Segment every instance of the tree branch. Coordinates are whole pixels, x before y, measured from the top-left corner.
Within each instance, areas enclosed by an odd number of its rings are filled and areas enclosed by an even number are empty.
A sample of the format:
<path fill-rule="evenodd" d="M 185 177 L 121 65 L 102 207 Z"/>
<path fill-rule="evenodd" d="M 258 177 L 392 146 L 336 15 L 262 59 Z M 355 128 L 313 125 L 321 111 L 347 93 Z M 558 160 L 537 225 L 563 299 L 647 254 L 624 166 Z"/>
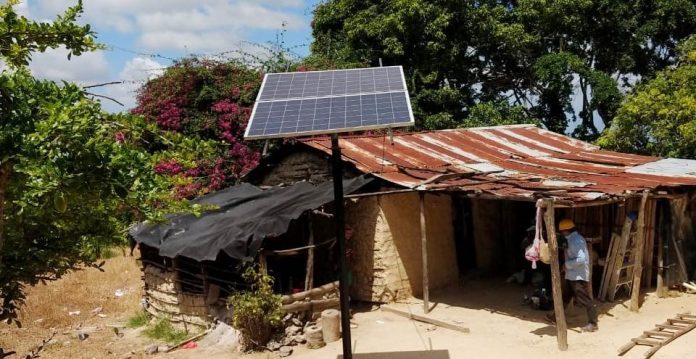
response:
<path fill-rule="evenodd" d="M 99 87 L 116 84 L 123 84 L 123 81 L 112 81 L 114 82 L 109 82 L 96 84 L 94 85 L 84 86 L 83 89 L 85 89 Z"/>
<path fill-rule="evenodd" d="M 103 95 L 96 94 L 88 92 L 85 92 L 85 94 L 92 96 L 98 97 L 110 100 L 118 104 L 123 107 L 125 107 L 125 105 L 121 102 L 111 97 Z"/>

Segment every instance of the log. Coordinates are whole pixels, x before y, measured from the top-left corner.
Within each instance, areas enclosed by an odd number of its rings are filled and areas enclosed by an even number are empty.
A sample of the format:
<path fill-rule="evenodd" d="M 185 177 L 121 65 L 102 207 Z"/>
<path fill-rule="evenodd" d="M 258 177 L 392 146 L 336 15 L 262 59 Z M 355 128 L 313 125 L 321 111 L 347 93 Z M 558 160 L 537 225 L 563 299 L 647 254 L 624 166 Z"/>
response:
<path fill-rule="evenodd" d="M 568 350 L 567 333 L 567 326 L 562 297 L 562 280 L 559 265 L 558 244 L 556 236 L 555 221 L 554 204 L 553 200 L 543 200 L 543 206 L 545 209 L 544 220 L 546 224 L 550 256 L 550 263 L 552 275 L 552 290 L 556 323 L 558 348 L 562 351 Z"/>
<path fill-rule="evenodd" d="M 638 224 L 636 237 L 637 245 L 634 261 L 632 290 L 631 291 L 631 298 L 630 309 L 635 312 L 638 312 L 640 305 L 640 297 L 641 281 L 643 265 L 643 255 L 645 248 L 645 234 L 644 230 L 645 220 L 645 209 L 647 201 L 649 195 L 649 191 L 644 191 L 641 200 L 638 218 Z"/>
<path fill-rule="evenodd" d="M 307 311 L 316 312 L 322 311 L 326 309 L 333 308 L 338 308 L 340 304 L 339 298 L 331 298 L 333 299 L 322 300 L 300 301 L 282 306 L 282 310 L 286 313 L 299 312 L 303 312 Z"/>
<path fill-rule="evenodd" d="M 310 290 L 283 296 L 281 297 L 282 304 L 290 304 L 297 301 L 305 300 L 307 298 L 318 297 L 332 292 L 339 289 L 339 282 L 335 281 Z"/>

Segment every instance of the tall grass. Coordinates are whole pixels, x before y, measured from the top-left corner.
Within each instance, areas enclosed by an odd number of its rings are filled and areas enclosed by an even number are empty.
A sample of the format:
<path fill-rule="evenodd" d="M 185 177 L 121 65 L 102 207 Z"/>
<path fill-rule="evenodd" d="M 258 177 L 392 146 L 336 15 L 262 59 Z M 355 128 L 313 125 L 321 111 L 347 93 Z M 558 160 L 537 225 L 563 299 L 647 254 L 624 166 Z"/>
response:
<path fill-rule="evenodd" d="M 183 331 L 177 329 L 173 327 L 170 321 L 166 318 L 161 318 L 152 325 L 145 329 L 143 333 L 147 336 L 151 338 L 156 339 L 163 340 L 170 343 L 179 342 L 187 338 L 187 333 Z"/>
<path fill-rule="evenodd" d="M 142 311 L 128 318 L 127 323 L 127 327 L 132 328 L 137 328 L 145 326 L 149 322 L 151 318 L 150 317 L 146 312 Z"/>

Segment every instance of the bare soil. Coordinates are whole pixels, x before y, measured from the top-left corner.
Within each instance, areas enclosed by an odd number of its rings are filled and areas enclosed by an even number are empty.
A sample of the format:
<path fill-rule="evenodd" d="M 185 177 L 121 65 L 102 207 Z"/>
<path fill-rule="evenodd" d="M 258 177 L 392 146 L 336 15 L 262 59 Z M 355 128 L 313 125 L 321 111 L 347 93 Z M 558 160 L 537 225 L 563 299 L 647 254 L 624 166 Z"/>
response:
<path fill-rule="evenodd" d="M 630 312 L 625 301 L 601 304 L 600 331 L 593 333 L 581 333 L 579 327 L 585 324 L 585 314 L 576 308 L 569 311 L 568 351 L 562 353 L 557 349 L 555 328 L 544 321 L 544 313 L 522 305 L 522 297 L 529 289 L 497 279 L 470 281 L 459 287 L 431 294 L 435 306 L 429 316 L 470 328 L 469 335 L 413 321 L 381 310 L 358 310 L 352 319 L 359 326 L 351 331 L 354 353 L 385 353 L 379 358 L 509 358 L 571 358 L 576 359 L 617 358 L 617 349 L 646 330 L 678 313 L 696 312 L 696 295 L 675 293 L 673 297 L 661 299 L 650 293 L 646 294 L 640 313 Z M 41 358 L 140 358 L 151 357 L 192 359 L 196 358 L 215 359 L 242 357 L 256 359 L 276 358 L 272 353 L 242 354 L 205 349 L 178 350 L 168 354 L 145 355 L 142 350 L 152 344 L 162 344 L 143 336 L 141 330 L 125 329 L 122 337 L 115 335 L 112 326 L 122 325 L 140 309 L 141 286 L 140 271 L 135 258 L 119 255 L 106 261 L 103 272 L 91 268 L 68 274 L 61 280 L 29 288 L 27 302 L 22 315 L 23 328 L 0 324 L 0 348 L 19 353 L 12 357 L 20 358 L 55 331 L 54 341 L 41 352 Z M 696 329 L 658 351 L 653 359 L 696 358 L 693 346 L 696 336 Z M 341 352 L 341 341 L 336 341 L 317 351 L 295 346 L 292 359 L 336 358 Z M 422 303 L 414 299 L 390 306 L 418 314 L 422 312 Z M 623 358 L 632 359 L 642 358 L 648 348 L 639 346 L 628 352 Z M 90 336 L 82 342 L 77 337 L 79 327 Z M 103 317 L 90 312 L 100 306 Z M 125 294 L 117 298 L 114 293 L 120 288 Z M 80 315 L 68 315 L 78 310 Z M 407 351 L 417 352 L 409 357 Z"/>

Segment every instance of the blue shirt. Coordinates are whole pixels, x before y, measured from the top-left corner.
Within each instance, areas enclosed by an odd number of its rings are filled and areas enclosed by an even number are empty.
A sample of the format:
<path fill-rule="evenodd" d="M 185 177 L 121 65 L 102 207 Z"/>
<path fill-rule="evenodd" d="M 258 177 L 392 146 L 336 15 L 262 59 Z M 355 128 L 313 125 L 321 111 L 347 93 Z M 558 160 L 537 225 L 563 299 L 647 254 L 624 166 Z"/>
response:
<path fill-rule="evenodd" d="M 567 239 L 567 247 L 565 251 L 565 279 L 576 281 L 576 280 L 589 281 L 589 275 L 590 265 L 587 245 L 583 236 L 576 231 L 575 231 L 566 237 Z"/>

